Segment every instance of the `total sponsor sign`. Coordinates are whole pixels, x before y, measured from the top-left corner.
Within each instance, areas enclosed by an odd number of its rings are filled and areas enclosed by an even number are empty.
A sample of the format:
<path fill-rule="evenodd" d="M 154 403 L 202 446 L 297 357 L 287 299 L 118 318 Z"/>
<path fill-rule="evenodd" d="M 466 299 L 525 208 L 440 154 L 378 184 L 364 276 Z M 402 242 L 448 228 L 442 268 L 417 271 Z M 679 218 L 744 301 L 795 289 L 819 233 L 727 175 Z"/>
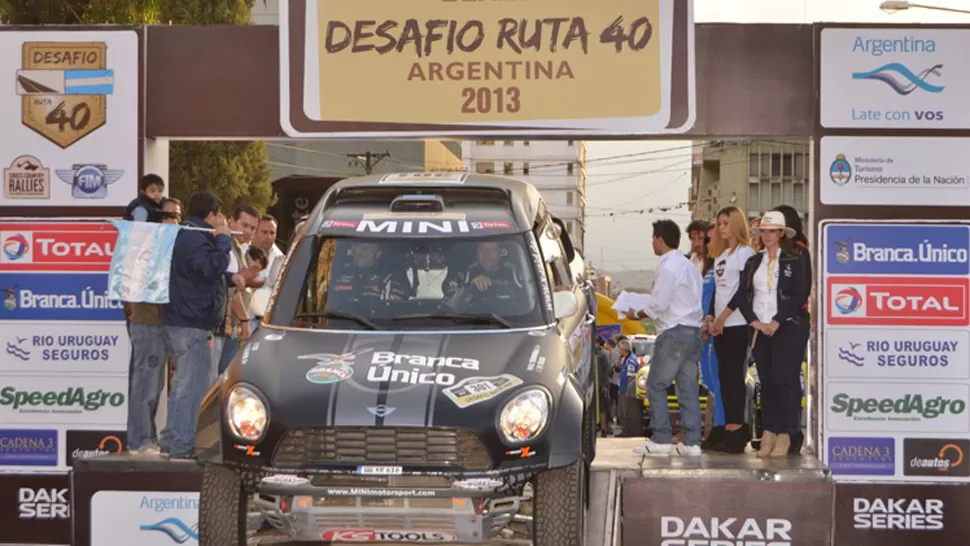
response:
<path fill-rule="evenodd" d="M 833 325 L 888 325 L 911 326 L 950 326 L 965 327 L 969 325 L 968 302 L 970 295 L 970 278 L 956 278 L 902 277 L 829 276 L 826 281 L 827 299 L 827 323 Z"/>
<path fill-rule="evenodd" d="M 124 321 L 123 306 L 121 302 L 110 300 L 107 295 L 107 275 L 90 273 L 0 273 L 0 296 L 3 300 L 3 304 L 0 308 L 0 321 L 13 320 L 101 321 Z"/>
<path fill-rule="evenodd" d="M 72 373 L 80 371 L 104 373 L 127 373 L 130 351 L 130 342 L 124 323 L 118 322 L 107 323 L 83 322 L 67 325 L 63 322 L 12 322 L 0 328 L 0 372 L 61 372 Z"/>
<path fill-rule="evenodd" d="M 145 546 L 198 545 L 198 526 L 199 492 L 129 491 L 117 491 L 105 490 L 96 492 L 91 498 L 91 545 L 122 544 L 137 544 Z"/>
<path fill-rule="evenodd" d="M 827 224 L 824 231 L 825 249 L 825 271 L 830 274 L 853 275 L 887 274 L 900 275 L 970 275 L 970 226 L 962 225 L 890 224 Z"/>
<path fill-rule="evenodd" d="M 970 331 L 963 329 L 889 328 L 852 328 L 828 327 L 824 334 L 826 376 L 835 378 L 915 379 L 922 380 L 970 379 Z"/>
<path fill-rule="evenodd" d="M 841 382 L 831 381 L 826 386 L 826 401 L 825 410 L 827 429 L 831 431 L 856 433 L 873 432 L 964 433 L 970 431 L 970 414 L 967 410 L 970 387 L 965 383 L 909 383 Z"/>
<path fill-rule="evenodd" d="M 0 271 L 77 271 L 108 272 L 118 233 L 109 223 L 77 222 L 73 223 L 0 223 Z"/>

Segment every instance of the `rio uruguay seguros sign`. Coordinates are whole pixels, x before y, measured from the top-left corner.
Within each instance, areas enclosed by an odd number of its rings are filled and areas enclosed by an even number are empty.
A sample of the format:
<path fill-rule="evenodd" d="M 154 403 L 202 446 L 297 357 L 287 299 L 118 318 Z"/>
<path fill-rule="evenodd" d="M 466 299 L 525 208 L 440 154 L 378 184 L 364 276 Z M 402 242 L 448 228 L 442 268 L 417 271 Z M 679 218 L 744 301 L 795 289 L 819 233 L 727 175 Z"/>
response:
<path fill-rule="evenodd" d="M 282 127 L 290 137 L 389 135 L 480 134 L 569 135 L 683 133 L 693 124 L 693 42 L 691 0 L 512 0 L 418 0 L 406 3 L 396 0 L 281 0 Z"/>

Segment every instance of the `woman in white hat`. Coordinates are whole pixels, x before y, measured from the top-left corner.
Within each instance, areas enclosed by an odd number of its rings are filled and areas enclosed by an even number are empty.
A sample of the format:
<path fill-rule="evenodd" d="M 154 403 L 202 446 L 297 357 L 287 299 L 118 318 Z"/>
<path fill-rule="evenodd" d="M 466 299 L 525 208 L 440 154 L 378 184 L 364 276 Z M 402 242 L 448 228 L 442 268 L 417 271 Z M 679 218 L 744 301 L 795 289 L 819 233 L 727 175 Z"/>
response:
<path fill-rule="evenodd" d="M 795 230 L 788 226 L 784 214 L 778 211 L 769 211 L 763 217 L 757 231 L 765 247 L 748 260 L 743 271 L 736 302 L 741 312 L 754 331 L 752 350 L 762 387 L 761 401 L 764 430 L 759 457 L 787 457 L 791 436 L 800 430 L 801 390 L 800 377 L 801 365 L 810 331 L 809 317 L 805 305 L 811 289 L 811 272 L 804 253 L 796 250 L 794 244 Z"/>

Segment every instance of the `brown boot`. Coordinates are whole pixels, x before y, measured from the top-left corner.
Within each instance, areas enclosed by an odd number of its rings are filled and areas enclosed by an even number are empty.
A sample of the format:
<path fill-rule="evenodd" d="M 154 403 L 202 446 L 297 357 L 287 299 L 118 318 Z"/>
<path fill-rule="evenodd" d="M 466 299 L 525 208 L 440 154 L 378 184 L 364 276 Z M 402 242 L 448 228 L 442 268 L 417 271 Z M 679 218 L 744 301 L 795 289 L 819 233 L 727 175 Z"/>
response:
<path fill-rule="evenodd" d="M 761 438 L 761 443 L 759 451 L 757 453 L 757 458 L 765 458 L 769 457 L 776 444 L 777 438 L 775 433 L 768 431 L 764 431 Z"/>
<path fill-rule="evenodd" d="M 777 436 L 777 439 L 773 449 L 771 450 L 770 455 L 771 458 L 787 458 L 790 445 L 790 436 L 786 433 L 782 433 Z"/>

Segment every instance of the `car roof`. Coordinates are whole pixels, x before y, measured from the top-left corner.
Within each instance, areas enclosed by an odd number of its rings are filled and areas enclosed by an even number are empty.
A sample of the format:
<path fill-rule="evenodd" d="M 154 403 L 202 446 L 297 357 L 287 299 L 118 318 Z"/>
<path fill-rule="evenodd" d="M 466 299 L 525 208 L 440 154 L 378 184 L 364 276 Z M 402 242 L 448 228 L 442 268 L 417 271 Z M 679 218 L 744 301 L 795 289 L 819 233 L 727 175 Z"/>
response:
<path fill-rule="evenodd" d="M 368 222 L 374 228 L 374 222 L 393 222 L 395 217 L 405 217 L 421 220 L 434 221 L 444 217 L 483 224 L 499 230 L 490 233 L 505 231 L 522 232 L 531 229 L 544 207 L 540 193 L 532 184 L 509 177 L 463 172 L 407 172 L 401 173 L 375 174 L 343 180 L 333 185 L 323 196 L 310 216 L 306 234 L 343 230 L 342 235 L 359 235 L 368 218 L 380 218 Z M 434 213 L 418 212 L 419 208 L 410 209 L 410 213 L 401 213 L 395 206 L 420 202 L 437 206 Z"/>

